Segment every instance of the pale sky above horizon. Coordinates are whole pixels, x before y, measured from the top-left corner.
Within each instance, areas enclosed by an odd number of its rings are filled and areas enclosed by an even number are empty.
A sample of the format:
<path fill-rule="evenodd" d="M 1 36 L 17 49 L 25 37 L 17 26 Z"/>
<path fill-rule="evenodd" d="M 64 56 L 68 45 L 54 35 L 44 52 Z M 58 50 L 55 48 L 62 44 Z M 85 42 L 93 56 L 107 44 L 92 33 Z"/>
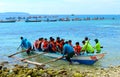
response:
<path fill-rule="evenodd" d="M 9 12 L 26 12 L 32 14 L 120 14 L 120 0 L 0 0 L 0 13 Z"/>

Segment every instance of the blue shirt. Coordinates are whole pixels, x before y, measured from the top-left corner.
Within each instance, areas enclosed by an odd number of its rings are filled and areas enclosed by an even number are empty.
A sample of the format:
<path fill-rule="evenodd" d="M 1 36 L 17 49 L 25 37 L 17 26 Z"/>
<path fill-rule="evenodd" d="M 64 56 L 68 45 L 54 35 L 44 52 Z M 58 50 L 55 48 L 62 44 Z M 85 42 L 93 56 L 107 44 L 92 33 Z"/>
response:
<path fill-rule="evenodd" d="M 74 52 L 74 51 L 73 47 L 68 44 L 65 44 L 63 47 L 63 57 L 66 53 L 67 54 Z"/>
<path fill-rule="evenodd" d="M 21 41 L 21 45 L 19 45 L 23 48 L 27 48 L 27 39 L 22 39 Z"/>
<path fill-rule="evenodd" d="M 33 47 L 32 46 L 32 45 L 28 40 L 27 42 L 27 48 Z"/>

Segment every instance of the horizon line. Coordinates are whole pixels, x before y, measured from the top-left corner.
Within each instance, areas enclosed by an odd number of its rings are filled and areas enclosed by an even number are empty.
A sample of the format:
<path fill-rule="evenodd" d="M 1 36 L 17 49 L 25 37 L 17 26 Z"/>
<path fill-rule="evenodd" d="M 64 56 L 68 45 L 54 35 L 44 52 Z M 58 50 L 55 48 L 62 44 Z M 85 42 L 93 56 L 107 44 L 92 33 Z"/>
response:
<path fill-rule="evenodd" d="M 26 13 L 30 15 L 120 15 L 120 14 L 77 14 L 73 13 L 69 14 L 71 13 L 65 14 L 67 13 L 63 14 L 65 13 L 57 14 L 58 13 L 52 14 L 54 13 L 48 14 L 50 13 L 46 14 L 41 14 L 39 13 L 40 14 L 36 13 L 22 12 L 0 12 L 0 14 L 9 13 Z"/>

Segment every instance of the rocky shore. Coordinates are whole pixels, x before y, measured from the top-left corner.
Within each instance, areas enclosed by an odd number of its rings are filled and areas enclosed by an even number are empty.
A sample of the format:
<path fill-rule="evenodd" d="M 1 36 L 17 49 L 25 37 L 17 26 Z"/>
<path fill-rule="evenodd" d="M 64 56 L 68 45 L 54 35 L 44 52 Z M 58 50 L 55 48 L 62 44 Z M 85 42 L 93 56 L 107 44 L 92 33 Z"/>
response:
<path fill-rule="evenodd" d="M 82 67 L 78 69 L 77 70 L 77 66 L 71 65 L 66 66 L 68 67 L 60 66 L 55 68 L 55 67 L 44 68 L 36 66 L 37 67 L 32 68 L 28 68 L 28 66 L 26 65 L 16 65 L 18 64 L 14 65 L 14 68 L 9 68 L 2 66 L 0 66 L 0 77 L 120 77 L 120 66 L 113 66 L 106 68 L 86 68 Z"/>

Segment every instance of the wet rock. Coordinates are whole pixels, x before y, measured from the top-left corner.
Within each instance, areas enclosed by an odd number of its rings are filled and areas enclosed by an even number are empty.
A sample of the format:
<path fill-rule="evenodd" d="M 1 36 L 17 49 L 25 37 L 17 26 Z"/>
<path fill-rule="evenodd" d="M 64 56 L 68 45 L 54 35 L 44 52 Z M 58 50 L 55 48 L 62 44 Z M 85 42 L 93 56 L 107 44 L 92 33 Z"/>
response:
<path fill-rule="evenodd" d="M 101 68 L 101 70 L 104 70 L 104 68 Z"/>
<path fill-rule="evenodd" d="M 2 70 L 2 65 L 0 65 L 0 70 Z"/>
<path fill-rule="evenodd" d="M 7 67 L 3 67 L 3 71 L 7 70 Z"/>

